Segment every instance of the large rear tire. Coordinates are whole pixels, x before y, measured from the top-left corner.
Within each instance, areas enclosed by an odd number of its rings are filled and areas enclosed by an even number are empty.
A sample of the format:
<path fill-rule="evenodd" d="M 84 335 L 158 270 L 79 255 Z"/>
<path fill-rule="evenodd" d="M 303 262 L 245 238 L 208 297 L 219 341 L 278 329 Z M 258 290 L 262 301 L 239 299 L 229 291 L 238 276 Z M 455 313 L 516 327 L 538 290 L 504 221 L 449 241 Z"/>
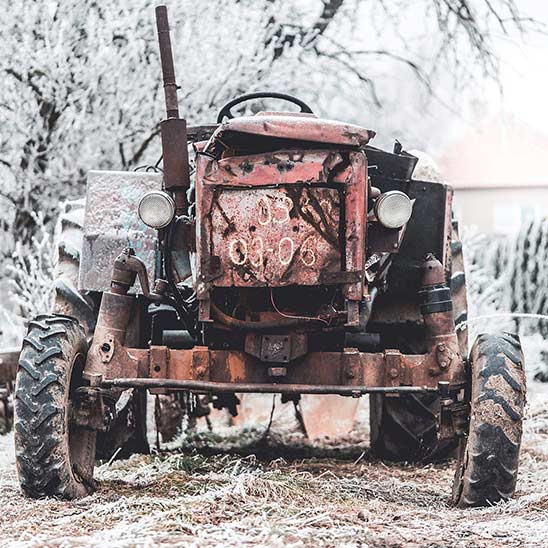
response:
<path fill-rule="evenodd" d="M 82 247 L 85 205 L 85 199 L 63 202 L 55 232 L 56 241 L 55 252 L 55 273 L 53 303 L 52 312 L 56 314 L 63 314 L 77 319 L 84 329 L 87 337 L 93 333 L 98 313 L 98 300 L 85 292 L 78 291 L 78 279 Z"/>
<path fill-rule="evenodd" d="M 71 499 L 82 497 L 92 492 L 95 486 L 93 478 L 96 433 L 79 425 L 73 420 L 72 413 L 77 395 L 77 389 L 85 385 L 82 374 L 88 349 L 84 330 L 75 319 L 64 316 L 40 316 L 30 322 L 28 333 L 24 340 L 16 382 L 15 399 L 15 433 L 16 465 L 22 490 L 29 497 L 38 498 L 49 496 Z"/>
<path fill-rule="evenodd" d="M 479 335 L 470 353 L 471 385 L 470 418 L 468 435 L 461 443 L 459 461 L 454 481 L 452 503 L 459 507 L 483 506 L 510 499 L 514 493 L 516 485 L 525 401 L 526 388 L 521 345 L 518 335 L 505 334 L 501 335 Z"/>
<path fill-rule="evenodd" d="M 403 395 L 397 398 L 374 394 L 370 398 L 370 444 L 372 453 L 377 457 L 393 461 L 421 461 L 426 462 L 442 460 L 455 456 L 458 445 L 458 438 L 438 441 L 437 430 L 439 407 L 439 398 L 435 395 Z M 453 304 L 453 313 L 456 325 L 461 325 L 457 333 L 462 357 L 468 355 L 468 332 L 465 324 L 461 324 L 467 319 L 467 300 L 462 243 L 459 238 L 457 221 L 453 221 L 452 226 L 450 286 Z"/>
<path fill-rule="evenodd" d="M 458 444 L 456 440 L 446 440 L 439 442 L 437 434 L 437 414 L 439 407 L 439 398 L 434 394 L 425 396 L 413 394 L 396 397 L 389 397 L 376 395 L 370 399 L 370 444 L 373 455 L 386 460 L 398 462 L 428 462 L 446 459 L 453 455 Z"/>

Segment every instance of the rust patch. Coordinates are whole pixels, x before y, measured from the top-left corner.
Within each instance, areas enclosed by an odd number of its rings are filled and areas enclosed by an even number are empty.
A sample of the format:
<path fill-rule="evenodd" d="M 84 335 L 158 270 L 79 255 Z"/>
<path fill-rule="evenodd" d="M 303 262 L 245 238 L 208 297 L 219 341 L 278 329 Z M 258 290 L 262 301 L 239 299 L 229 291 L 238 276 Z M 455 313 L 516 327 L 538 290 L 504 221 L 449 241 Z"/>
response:
<path fill-rule="evenodd" d="M 232 189 L 216 189 L 209 224 L 209 254 L 220 258 L 225 273 L 213 281 L 216 286 L 275 286 L 292 284 L 317 285 L 322 272 L 340 272 L 341 253 L 339 247 L 340 198 L 337 189 L 317 187 L 311 188 L 293 185 L 281 188 Z"/>

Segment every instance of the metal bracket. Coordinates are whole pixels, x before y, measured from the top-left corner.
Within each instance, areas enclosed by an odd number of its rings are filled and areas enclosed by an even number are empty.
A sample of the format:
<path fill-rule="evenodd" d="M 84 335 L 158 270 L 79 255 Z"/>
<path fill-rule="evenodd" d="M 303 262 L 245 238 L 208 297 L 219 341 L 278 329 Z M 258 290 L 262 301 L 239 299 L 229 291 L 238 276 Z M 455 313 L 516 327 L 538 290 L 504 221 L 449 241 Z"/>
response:
<path fill-rule="evenodd" d="M 210 363 L 210 355 L 209 350 L 205 349 L 203 350 L 197 350 L 192 353 L 192 367 L 194 378 L 200 380 L 204 380 L 209 378 Z"/>
<path fill-rule="evenodd" d="M 102 343 L 98 348 L 98 351 L 101 358 L 101 362 L 105 364 L 109 363 L 111 361 L 115 351 L 115 340 L 113 336 L 108 336 Z"/>
<path fill-rule="evenodd" d="M 103 394 L 104 390 L 96 387 L 86 387 L 81 387 L 76 390 L 75 399 L 71 411 L 71 419 L 78 425 L 91 430 L 100 431 L 104 432 L 108 430 L 109 425 L 114 418 L 114 412 L 105 404 L 105 400 Z"/>
<path fill-rule="evenodd" d="M 168 350 L 166 346 L 151 346 L 150 349 L 149 374 L 150 378 L 169 378 L 168 369 Z"/>
<path fill-rule="evenodd" d="M 404 377 L 403 356 L 399 350 L 392 349 L 388 349 L 384 351 L 385 357 L 385 385 L 391 387 L 396 387 L 404 384 Z"/>

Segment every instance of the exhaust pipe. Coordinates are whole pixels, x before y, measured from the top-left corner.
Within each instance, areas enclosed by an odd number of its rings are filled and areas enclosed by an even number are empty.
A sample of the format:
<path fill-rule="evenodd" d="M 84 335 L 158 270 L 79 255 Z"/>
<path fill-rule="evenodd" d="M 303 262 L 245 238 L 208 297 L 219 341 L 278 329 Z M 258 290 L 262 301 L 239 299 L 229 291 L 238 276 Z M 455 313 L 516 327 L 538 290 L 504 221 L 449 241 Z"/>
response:
<path fill-rule="evenodd" d="M 177 89 L 171 44 L 167 9 L 165 5 L 156 6 L 156 19 L 162 70 L 166 112 L 166 119 L 161 122 L 161 135 L 163 159 L 164 183 L 165 190 L 172 193 L 175 202 L 177 215 L 187 214 L 188 204 L 186 192 L 190 185 L 189 162 L 187 144 L 187 131 L 186 120 L 179 117 Z"/>

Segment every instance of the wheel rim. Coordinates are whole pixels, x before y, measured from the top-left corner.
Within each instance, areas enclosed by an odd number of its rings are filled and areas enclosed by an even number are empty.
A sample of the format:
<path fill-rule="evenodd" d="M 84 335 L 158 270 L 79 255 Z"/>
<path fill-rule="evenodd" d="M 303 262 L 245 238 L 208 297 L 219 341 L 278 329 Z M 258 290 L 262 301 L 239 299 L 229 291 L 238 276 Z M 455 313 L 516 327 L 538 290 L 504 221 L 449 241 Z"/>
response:
<path fill-rule="evenodd" d="M 95 443 L 96 433 L 81 426 L 76 423 L 73 416 L 74 403 L 76 400 L 76 393 L 77 389 L 86 385 L 82 378 L 82 374 L 85 364 L 85 355 L 79 352 L 75 355 L 71 365 L 70 374 L 70 382 L 67 397 L 66 430 L 71 473 L 76 481 L 82 483 L 87 484 L 92 481 L 93 471 L 95 456 Z"/>

